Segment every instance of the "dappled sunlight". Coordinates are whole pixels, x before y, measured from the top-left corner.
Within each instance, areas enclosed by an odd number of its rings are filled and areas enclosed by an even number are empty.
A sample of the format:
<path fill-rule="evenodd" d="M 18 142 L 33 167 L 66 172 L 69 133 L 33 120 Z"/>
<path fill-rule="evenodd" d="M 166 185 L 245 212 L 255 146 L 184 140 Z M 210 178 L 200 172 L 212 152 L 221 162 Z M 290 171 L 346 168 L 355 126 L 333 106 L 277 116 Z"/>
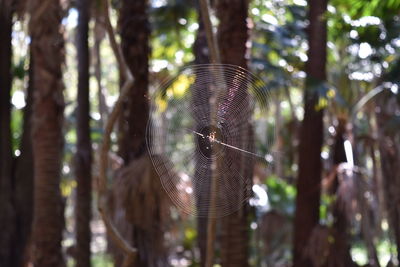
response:
<path fill-rule="evenodd" d="M 68 1 L 34 0 L 28 1 L 2 1 L 0 12 L 0 224 L 0 267 L 38 266 L 43 267 L 120 267 L 199 267 L 289 267 L 317 267 L 400 266 L 399 202 L 400 189 L 400 80 L 400 1 L 327 0 L 195 0 L 136 0 L 102 1 L 90 4 L 87 0 Z"/>

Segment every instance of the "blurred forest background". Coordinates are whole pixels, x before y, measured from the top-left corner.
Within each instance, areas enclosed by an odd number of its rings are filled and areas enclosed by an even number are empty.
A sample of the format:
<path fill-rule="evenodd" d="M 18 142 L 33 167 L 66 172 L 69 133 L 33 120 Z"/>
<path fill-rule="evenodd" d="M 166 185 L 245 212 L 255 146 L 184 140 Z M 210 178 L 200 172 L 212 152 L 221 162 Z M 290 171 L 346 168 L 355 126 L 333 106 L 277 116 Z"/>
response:
<path fill-rule="evenodd" d="M 169 202 L 146 154 L 145 131 L 149 113 L 148 96 L 165 80 L 174 77 L 184 65 L 210 63 L 205 29 L 196 0 L 97 0 L 0 0 L 0 267 L 35 266 L 206 266 L 206 229 L 202 220 L 183 213 Z M 211 0 L 211 14 L 222 63 L 239 65 L 261 77 L 270 91 L 269 116 L 263 120 L 263 126 L 274 125 L 277 133 L 273 146 L 283 157 L 266 154 L 266 148 L 255 139 L 257 153 L 264 155 L 267 162 L 257 161 L 250 168 L 253 196 L 242 211 L 217 221 L 213 266 L 293 266 L 298 267 L 327 266 L 400 266 L 400 92 L 400 0 Z M 98 210 L 98 203 L 107 208 L 114 226 L 128 244 L 124 252 L 135 254 L 135 261 L 124 260 L 120 244 L 112 242 Z M 104 134 L 111 134 L 108 156 L 107 187 L 99 178 L 103 171 L 99 162 Z M 123 87 L 127 93 L 120 105 L 120 114 L 111 112 Z M 117 124 L 113 129 L 103 130 L 112 115 Z M 187 81 L 178 79 L 174 86 L 187 87 Z M 174 98 L 179 91 L 167 96 Z"/>

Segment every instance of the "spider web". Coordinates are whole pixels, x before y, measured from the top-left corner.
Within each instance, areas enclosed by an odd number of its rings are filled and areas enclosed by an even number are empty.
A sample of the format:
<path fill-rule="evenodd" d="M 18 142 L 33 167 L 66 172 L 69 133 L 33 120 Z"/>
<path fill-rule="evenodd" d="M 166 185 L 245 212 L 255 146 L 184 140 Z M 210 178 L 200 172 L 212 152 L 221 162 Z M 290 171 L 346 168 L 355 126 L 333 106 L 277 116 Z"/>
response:
<path fill-rule="evenodd" d="M 270 94 L 263 81 L 243 68 L 237 66 L 221 64 L 209 64 L 205 65 L 194 65 L 184 68 L 172 79 L 162 84 L 152 96 L 149 122 L 147 126 L 147 146 L 154 166 L 165 190 L 175 205 L 186 213 L 196 216 L 207 217 L 210 204 L 210 177 L 217 177 L 219 186 L 216 195 L 215 216 L 222 217 L 237 211 L 251 196 L 252 172 L 246 171 L 256 160 L 265 160 L 265 155 L 258 154 L 254 144 L 257 139 L 263 140 L 268 153 L 274 153 L 272 149 L 274 134 L 269 137 L 263 136 L 259 138 L 254 128 L 258 120 L 268 118 L 269 114 L 268 98 Z M 217 159 L 222 163 L 216 171 L 216 175 L 211 175 L 211 167 L 212 161 Z M 216 91 L 220 92 L 215 98 L 215 103 L 209 104 Z M 215 112 L 211 112 L 211 105 L 214 105 Z"/>

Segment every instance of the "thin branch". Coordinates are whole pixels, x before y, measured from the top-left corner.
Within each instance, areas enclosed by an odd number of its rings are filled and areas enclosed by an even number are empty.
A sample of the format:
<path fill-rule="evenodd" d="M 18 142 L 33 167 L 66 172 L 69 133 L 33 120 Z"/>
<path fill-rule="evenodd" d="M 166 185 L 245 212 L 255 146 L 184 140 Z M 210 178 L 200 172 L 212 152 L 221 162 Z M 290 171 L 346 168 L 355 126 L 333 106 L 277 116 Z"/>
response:
<path fill-rule="evenodd" d="M 121 249 L 125 254 L 124 265 L 133 263 L 135 257 L 138 249 L 132 247 L 120 234 L 114 225 L 112 221 L 106 205 L 107 195 L 107 179 L 106 175 L 108 163 L 108 154 L 111 142 L 110 137 L 115 123 L 121 111 L 123 99 L 128 95 L 130 89 L 133 84 L 133 80 L 132 75 L 124 60 L 121 49 L 116 40 L 114 30 L 110 21 L 108 0 L 104 0 L 104 10 L 105 26 L 110 42 L 112 49 L 117 60 L 119 69 L 125 75 L 125 81 L 120 94 L 109 116 L 105 126 L 102 145 L 100 152 L 98 186 L 97 188 L 98 192 L 98 208 L 106 227 L 108 233 L 117 247 Z"/>
<path fill-rule="evenodd" d="M 105 13 L 96 10 L 94 31 L 94 39 L 93 56 L 94 74 L 96 79 L 98 90 L 98 98 L 99 106 L 100 120 L 99 120 L 101 128 L 105 127 L 104 126 L 104 121 L 108 116 L 108 110 L 106 102 L 105 95 L 102 82 L 101 64 L 101 56 L 100 52 L 101 42 L 104 37 L 105 30 L 104 23 L 100 22 L 100 13 Z"/>
<path fill-rule="evenodd" d="M 116 102 L 114 107 L 107 121 L 104 131 L 103 142 L 100 153 L 100 170 L 98 179 L 98 191 L 99 197 L 98 208 L 103 219 L 108 232 L 115 243 L 119 247 L 126 253 L 136 253 L 136 249 L 132 248 L 121 236 L 116 229 L 108 213 L 106 202 L 107 198 L 107 181 L 106 174 L 108 163 L 108 153 L 111 141 L 110 137 L 114 124 L 117 119 L 120 112 L 122 108 L 122 99 L 126 96 L 129 89 L 133 84 L 133 80 L 128 80 L 124 85 L 121 91 L 121 95 Z"/>
<path fill-rule="evenodd" d="M 377 95 L 384 91 L 386 88 L 382 85 L 380 85 L 376 87 L 363 96 L 361 98 L 353 107 L 351 117 L 354 118 L 357 114 L 358 111 L 373 98 Z"/>
<path fill-rule="evenodd" d="M 104 8 L 105 27 L 108 35 L 111 47 L 117 60 L 118 66 L 121 73 L 122 71 L 123 75 L 126 75 L 126 82 L 129 82 L 129 80 L 133 80 L 133 77 L 124 59 L 122 51 L 116 40 L 115 35 L 114 29 L 111 22 L 109 13 L 109 9 L 108 0 L 105 0 L 104 3 L 105 3 Z"/>
<path fill-rule="evenodd" d="M 200 7 L 202 18 L 204 25 L 207 39 L 208 47 L 210 51 L 210 59 L 211 63 L 218 64 L 222 63 L 221 62 L 220 55 L 218 45 L 216 41 L 216 39 L 212 29 L 212 25 L 210 17 L 210 13 L 209 11 L 210 9 L 208 0 L 200 0 Z"/>

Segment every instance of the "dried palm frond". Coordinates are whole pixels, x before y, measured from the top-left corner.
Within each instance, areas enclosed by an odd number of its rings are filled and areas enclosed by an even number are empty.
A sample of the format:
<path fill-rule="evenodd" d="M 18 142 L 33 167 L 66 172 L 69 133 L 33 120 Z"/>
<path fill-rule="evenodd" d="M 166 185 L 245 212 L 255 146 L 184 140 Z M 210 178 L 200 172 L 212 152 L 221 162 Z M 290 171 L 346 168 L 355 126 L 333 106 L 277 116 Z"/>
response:
<path fill-rule="evenodd" d="M 264 215 L 261 219 L 259 228 L 260 230 L 260 236 L 262 236 L 263 242 L 263 254 L 267 256 L 270 262 L 275 264 L 279 259 L 282 259 L 285 252 L 290 246 L 292 241 L 292 226 L 290 218 L 275 210 L 271 210 Z"/>
<path fill-rule="evenodd" d="M 113 220 L 120 233 L 133 245 L 139 247 L 146 248 L 146 251 L 139 251 L 139 258 L 147 258 L 152 266 L 165 266 L 166 262 L 167 249 L 164 243 L 164 235 L 166 231 L 170 230 L 171 221 L 170 212 L 172 202 L 166 193 L 163 187 L 156 171 L 148 154 L 145 154 L 141 157 L 132 161 L 129 165 L 118 170 L 115 176 L 109 203 L 113 216 Z M 109 249 L 116 259 L 116 263 L 121 260 L 118 250 Z M 185 185 L 176 185 L 177 188 Z"/>
<path fill-rule="evenodd" d="M 136 226 L 149 230 L 153 227 L 162 227 L 162 225 L 158 225 L 166 220 L 171 203 L 161 184 L 159 177 L 153 167 L 150 157 L 146 153 L 145 155 L 136 160 L 132 161 L 129 165 L 119 170 L 114 181 L 113 191 L 116 207 L 124 207 L 126 220 Z"/>
<path fill-rule="evenodd" d="M 313 230 L 308 242 L 307 246 L 304 250 L 304 256 L 310 258 L 314 266 L 322 266 L 325 264 L 328 257 L 331 237 L 329 229 L 327 226 L 317 225 Z"/>
<path fill-rule="evenodd" d="M 348 166 L 346 163 L 339 165 L 338 173 L 339 181 L 339 186 L 337 194 L 337 199 L 339 206 L 345 213 L 348 220 L 360 224 L 361 232 L 362 235 L 367 247 L 370 263 L 374 264 L 378 263 L 377 251 L 374 242 L 374 237 L 376 232 L 376 228 L 380 226 L 376 219 L 377 216 L 377 209 L 376 205 L 377 201 L 370 184 L 363 172 L 364 171 L 354 166 Z"/>
<path fill-rule="evenodd" d="M 338 166 L 337 170 L 338 184 L 338 188 L 336 193 L 338 205 L 341 210 L 345 213 L 348 219 L 352 218 L 357 211 L 358 195 L 358 190 L 361 189 L 357 187 L 357 183 L 362 181 L 355 181 L 356 177 L 353 173 L 352 169 L 347 163 L 343 163 Z"/>

